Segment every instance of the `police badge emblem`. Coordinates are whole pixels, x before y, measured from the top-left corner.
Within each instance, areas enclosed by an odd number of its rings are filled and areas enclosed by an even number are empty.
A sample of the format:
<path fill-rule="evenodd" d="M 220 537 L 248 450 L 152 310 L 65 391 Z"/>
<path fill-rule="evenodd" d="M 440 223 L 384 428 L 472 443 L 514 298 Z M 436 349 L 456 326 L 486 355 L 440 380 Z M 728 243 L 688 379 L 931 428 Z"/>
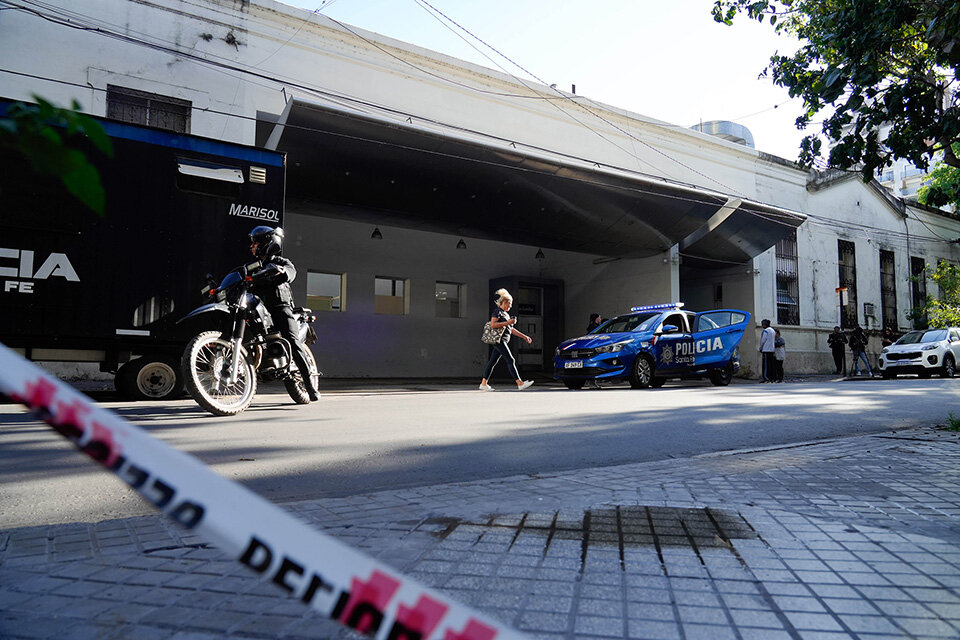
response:
<path fill-rule="evenodd" d="M 666 365 L 670 365 L 672 363 L 674 355 L 672 348 L 668 345 L 664 345 L 662 349 L 661 354 L 661 358 L 662 362 Z"/>

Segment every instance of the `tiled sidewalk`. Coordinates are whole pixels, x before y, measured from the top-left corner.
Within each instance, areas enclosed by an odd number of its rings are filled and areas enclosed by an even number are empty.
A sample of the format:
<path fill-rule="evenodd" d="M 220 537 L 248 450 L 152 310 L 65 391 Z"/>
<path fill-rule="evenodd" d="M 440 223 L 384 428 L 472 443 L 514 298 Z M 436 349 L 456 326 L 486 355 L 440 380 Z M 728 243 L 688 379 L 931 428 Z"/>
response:
<path fill-rule="evenodd" d="M 540 638 L 625 638 L 703 640 L 960 638 L 960 434 L 936 430 L 909 430 L 777 449 L 393 491 L 284 505 L 313 525 L 375 555 L 416 578 Z M 159 517 L 0 531 L 0 638 L 347 638 L 347 633 L 293 601 L 277 600 L 275 586 L 263 583 L 244 568 Z"/>

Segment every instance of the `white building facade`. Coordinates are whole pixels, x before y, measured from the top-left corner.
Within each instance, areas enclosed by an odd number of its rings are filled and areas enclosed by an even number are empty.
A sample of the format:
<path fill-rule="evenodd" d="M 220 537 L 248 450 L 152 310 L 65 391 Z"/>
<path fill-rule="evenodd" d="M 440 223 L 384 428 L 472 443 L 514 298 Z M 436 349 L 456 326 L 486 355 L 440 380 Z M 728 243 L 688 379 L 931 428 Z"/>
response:
<path fill-rule="evenodd" d="M 17 1 L 0 14 L 0 97 L 29 100 L 34 93 L 61 105 L 77 99 L 87 112 L 288 152 L 287 254 L 299 268 L 294 294 L 322 312 L 316 326 L 321 340 L 313 347 L 325 373 L 337 377 L 479 377 L 488 352 L 478 339 L 494 284 L 512 285 L 522 325 L 534 333 L 535 345 L 518 353 L 521 366 L 545 373 L 556 340 L 581 334 L 591 311 L 608 317 L 637 305 L 682 299 L 690 309 L 741 308 L 780 327 L 787 339 L 789 372 L 824 372 L 833 367 L 825 337 L 835 324 L 858 322 L 867 329 L 912 327 L 908 314 L 920 293 L 909 278 L 919 264 L 959 260 L 960 221 L 949 215 L 908 205 L 851 176 L 815 176 L 791 163 L 742 145 L 540 86 L 268 0 L 91 0 Z M 754 367 L 755 336 L 747 335 L 741 348 L 746 371 Z M 840 308 L 836 288 L 853 289 L 856 304 Z M 242 247 L 245 238 L 223 238 Z"/>

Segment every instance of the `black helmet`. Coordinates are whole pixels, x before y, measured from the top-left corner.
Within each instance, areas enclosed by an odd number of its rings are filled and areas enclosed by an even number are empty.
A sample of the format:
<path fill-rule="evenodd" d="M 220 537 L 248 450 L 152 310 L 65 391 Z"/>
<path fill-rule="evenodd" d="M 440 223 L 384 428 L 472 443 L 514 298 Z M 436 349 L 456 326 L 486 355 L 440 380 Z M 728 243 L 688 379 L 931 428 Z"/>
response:
<path fill-rule="evenodd" d="M 279 227 L 275 228 L 260 225 L 254 228 L 250 231 L 249 238 L 251 243 L 258 243 L 256 254 L 258 258 L 267 258 L 281 252 L 282 242 L 284 235 L 283 229 Z"/>

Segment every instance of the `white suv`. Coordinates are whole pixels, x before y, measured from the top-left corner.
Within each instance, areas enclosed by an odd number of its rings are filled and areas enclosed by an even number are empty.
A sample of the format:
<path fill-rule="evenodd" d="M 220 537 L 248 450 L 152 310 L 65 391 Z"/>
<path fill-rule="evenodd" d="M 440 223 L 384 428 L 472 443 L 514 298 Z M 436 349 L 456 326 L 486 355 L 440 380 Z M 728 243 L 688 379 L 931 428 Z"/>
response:
<path fill-rule="evenodd" d="M 929 377 L 935 372 L 946 378 L 955 376 L 957 363 L 960 359 L 960 329 L 953 327 L 941 329 L 932 329 L 912 331 L 906 334 L 892 345 L 884 348 L 879 356 L 879 368 L 884 379 L 894 378 L 899 374 L 915 373 L 922 377 Z"/>

